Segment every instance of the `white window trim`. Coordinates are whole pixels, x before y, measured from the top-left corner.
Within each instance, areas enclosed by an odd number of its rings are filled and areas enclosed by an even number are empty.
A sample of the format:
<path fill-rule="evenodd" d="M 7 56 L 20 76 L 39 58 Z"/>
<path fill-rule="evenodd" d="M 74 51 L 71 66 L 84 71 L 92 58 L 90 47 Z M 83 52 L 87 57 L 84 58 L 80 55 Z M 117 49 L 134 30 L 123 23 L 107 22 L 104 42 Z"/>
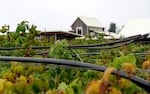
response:
<path fill-rule="evenodd" d="M 79 28 L 81 30 L 81 34 L 79 35 L 83 35 L 83 27 L 76 27 L 76 34 L 80 34 L 78 32 Z"/>

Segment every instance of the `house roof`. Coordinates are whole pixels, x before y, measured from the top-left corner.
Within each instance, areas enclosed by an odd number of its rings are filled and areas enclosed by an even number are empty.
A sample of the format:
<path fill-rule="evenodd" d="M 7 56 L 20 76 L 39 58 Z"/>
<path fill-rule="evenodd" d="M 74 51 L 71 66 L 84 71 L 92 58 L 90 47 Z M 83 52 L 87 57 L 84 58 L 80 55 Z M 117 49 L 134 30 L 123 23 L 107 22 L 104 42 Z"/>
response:
<path fill-rule="evenodd" d="M 93 27 L 104 27 L 102 23 L 100 23 L 98 19 L 94 18 L 87 17 L 81 16 L 76 19 L 79 19 L 86 25 L 90 27 L 90 26 Z M 74 24 L 74 23 L 73 22 L 73 24 Z"/>
<path fill-rule="evenodd" d="M 120 31 L 119 35 L 122 37 L 128 37 L 140 34 L 142 35 L 145 34 L 150 33 L 150 18 L 145 18 L 143 19 L 133 19 L 128 21 L 124 28 Z"/>
<path fill-rule="evenodd" d="M 83 36 L 75 33 L 65 31 L 57 30 L 53 30 L 55 31 L 51 31 L 41 32 L 41 34 L 58 34 L 67 35 L 65 34 L 70 35 L 77 37 L 79 37 Z"/>

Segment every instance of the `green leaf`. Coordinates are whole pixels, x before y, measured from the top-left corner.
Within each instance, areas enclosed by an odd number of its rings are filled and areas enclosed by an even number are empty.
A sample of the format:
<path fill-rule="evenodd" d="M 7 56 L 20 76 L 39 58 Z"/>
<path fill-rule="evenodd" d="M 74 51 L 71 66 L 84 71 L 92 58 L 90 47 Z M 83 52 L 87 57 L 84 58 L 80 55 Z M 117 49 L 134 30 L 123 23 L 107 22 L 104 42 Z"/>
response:
<path fill-rule="evenodd" d="M 74 92 L 73 88 L 67 88 L 67 94 L 74 94 Z"/>
<path fill-rule="evenodd" d="M 121 56 L 114 59 L 113 63 L 113 67 L 117 68 L 121 68 L 121 64 L 126 62 L 131 63 L 135 65 L 136 65 L 136 56 L 135 58 L 134 54 L 129 54 L 126 56 Z"/>
<path fill-rule="evenodd" d="M 63 82 L 59 84 L 58 89 L 66 89 L 67 87 L 66 83 L 64 82 Z"/>

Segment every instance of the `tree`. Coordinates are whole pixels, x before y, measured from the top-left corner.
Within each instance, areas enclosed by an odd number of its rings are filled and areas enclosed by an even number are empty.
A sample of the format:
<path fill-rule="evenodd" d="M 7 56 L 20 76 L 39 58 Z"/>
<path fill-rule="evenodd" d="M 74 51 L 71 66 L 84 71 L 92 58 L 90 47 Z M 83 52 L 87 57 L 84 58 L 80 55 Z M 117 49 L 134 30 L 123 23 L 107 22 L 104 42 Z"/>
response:
<path fill-rule="evenodd" d="M 116 24 L 112 22 L 111 21 L 110 26 L 108 30 L 109 32 L 113 32 L 116 33 Z"/>
<path fill-rule="evenodd" d="M 34 34 L 32 35 L 36 36 L 40 35 L 40 31 L 38 30 L 37 29 L 37 25 L 36 27 L 33 23 L 32 25 L 29 29 L 30 34 Z"/>
<path fill-rule="evenodd" d="M 2 26 L 0 30 L 1 33 L 4 33 L 8 31 L 10 27 L 10 26 L 5 24 L 5 25 Z"/>
<path fill-rule="evenodd" d="M 23 22 L 19 23 L 16 29 L 16 33 L 22 33 L 20 32 L 25 33 L 25 31 L 29 29 L 28 23 L 30 22 L 26 21 L 21 21 Z"/>

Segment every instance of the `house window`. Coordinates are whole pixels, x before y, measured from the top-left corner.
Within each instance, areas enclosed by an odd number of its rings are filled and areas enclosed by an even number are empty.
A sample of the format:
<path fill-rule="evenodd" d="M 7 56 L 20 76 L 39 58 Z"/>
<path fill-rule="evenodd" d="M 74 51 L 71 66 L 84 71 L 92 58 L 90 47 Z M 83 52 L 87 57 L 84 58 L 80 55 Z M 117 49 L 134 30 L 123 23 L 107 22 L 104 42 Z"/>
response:
<path fill-rule="evenodd" d="M 76 33 L 82 35 L 83 35 L 83 28 L 81 27 L 76 27 Z"/>

